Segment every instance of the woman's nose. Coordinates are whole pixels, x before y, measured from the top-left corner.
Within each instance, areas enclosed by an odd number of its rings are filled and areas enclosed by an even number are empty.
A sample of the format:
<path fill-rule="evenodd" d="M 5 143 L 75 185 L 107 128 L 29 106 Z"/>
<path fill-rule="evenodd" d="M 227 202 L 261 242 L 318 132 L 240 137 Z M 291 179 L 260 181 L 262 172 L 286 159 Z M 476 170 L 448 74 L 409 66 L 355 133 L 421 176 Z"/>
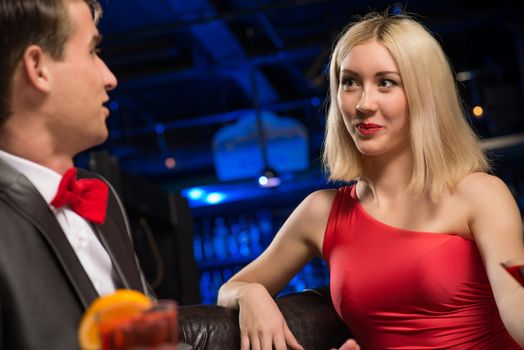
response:
<path fill-rule="evenodd" d="M 376 103 L 372 93 L 368 91 L 364 90 L 356 106 L 357 111 L 358 111 L 365 114 L 372 112 L 376 110 Z"/>

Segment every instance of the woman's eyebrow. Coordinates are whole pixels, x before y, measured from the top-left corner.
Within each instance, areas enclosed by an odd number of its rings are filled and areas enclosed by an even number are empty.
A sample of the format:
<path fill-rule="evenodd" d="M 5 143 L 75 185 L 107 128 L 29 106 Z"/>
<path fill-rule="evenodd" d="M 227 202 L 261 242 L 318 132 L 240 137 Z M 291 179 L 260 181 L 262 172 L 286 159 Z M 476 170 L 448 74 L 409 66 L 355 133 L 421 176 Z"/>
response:
<path fill-rule="evenodd" d="M 398 75 L 400 78 L 400 73 L 396 71 L 380 71 L 376 73 L 375 72 L 374 76 L 382 76 L 392 74 Z M 343 74 L 348 74 L 358 76 L 360 75 L 356 72 L 350 69 L 341 69 L 340 73 Z"/>
<path fill-rule="evenodd" d="M 400 73 L 396 71 L 380 71 L 375 74 L 375 76 L 382 76 L 392 74 L 398 75 L 400 78 Z"/>

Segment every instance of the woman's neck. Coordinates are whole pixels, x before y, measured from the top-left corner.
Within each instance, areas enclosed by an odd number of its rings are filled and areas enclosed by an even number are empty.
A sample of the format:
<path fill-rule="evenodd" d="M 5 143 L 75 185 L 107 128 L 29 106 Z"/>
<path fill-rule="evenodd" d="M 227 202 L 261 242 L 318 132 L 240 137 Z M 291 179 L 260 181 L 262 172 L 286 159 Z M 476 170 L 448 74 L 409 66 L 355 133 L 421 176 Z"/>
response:
<path fill-rule="evenodd" d="M 363 174 L 359 181 L 357 188 L 357 192 L 360 199 L 373 199 L 375 202 L 382 198 L 392 200 L 400 196 L 405 195 L 412 177 L 413 169 L 413 158 L 410 150 L 393 156 L 383 156 L 363 157 Z"/>

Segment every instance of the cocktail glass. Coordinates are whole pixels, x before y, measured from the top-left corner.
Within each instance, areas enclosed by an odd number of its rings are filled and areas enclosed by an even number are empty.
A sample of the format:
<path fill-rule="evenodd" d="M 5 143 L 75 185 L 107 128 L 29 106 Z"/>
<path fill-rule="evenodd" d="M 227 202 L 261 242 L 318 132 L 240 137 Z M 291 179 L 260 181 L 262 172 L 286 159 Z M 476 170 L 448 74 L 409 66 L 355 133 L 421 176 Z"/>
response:
<path fill-rule="evenodd" d="M 524 257 L 522 258 L 518 258 L 509 260 L 501 263 L 501 264 L 506 270 L 509 273 L 524 287 Z"/>
<path fill-rule="evenodd" d="M 101 343 L 102 345 L 101 350 L 175 350 L 178 342 L 178 333 L 177 306 L 176 302 L 167 300 L 162 300 L 157 302 L 150 308 L 137 315 L 127 318 L 104 320 L 103 313 L 98 321 Z"/>

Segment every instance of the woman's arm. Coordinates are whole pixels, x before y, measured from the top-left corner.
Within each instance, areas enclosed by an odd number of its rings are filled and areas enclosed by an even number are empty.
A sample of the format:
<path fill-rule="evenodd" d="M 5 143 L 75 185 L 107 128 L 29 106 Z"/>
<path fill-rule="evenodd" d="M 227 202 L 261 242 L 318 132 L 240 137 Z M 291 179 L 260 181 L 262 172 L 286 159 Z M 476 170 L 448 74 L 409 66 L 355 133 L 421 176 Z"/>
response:
<path fill-rule="evenodd" d="M 485 174 L 472 174 L 465 178 L 459 186 L 459 190 L 466 198 L 471 205 L 469 225 L 484 262 L 485 267 L 503 323 L 514 340 L 524 347 L 524 289 L 499 263 L 513 258 L 524 257 L 524 248 L 521 216 L 516 203 L 507 187 L 499 178 Z"/>
<path fill-rule="evenodd" d="M 239 272 L 220 288 L 218 298 L 219 305 L 240 309 L 241 350 L 254 349 L 286 349 L 286 343 L 293 349 L 302 349 L 290 332 L 278 308 L 273 300 L 273 296 L 286 285 L 299 270 L 312 258 L 321 254 L 324 233 L 336 190 L 322 190 L 310 194 L 294 211 L 279 231 L 270 245 L 258 258 Z"/>

